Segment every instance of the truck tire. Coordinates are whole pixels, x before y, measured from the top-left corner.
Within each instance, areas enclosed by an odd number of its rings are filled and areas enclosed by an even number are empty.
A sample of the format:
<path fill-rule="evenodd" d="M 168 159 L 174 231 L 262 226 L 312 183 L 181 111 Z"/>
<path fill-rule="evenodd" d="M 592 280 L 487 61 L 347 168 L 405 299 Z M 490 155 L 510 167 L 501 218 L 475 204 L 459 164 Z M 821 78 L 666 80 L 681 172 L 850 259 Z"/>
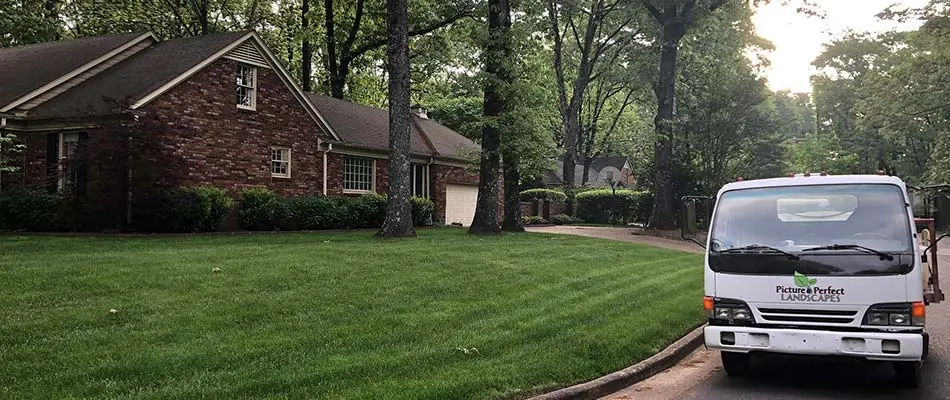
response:
<path fill-rule="evenodd" d="M 721 354 L 721 359 L 723 367 L 729 376 L 738 377 L 747 375 L 751 367 L 751 355 L 748 353 L 741 353 L 722 351 Z"/>
<path fill-rule="evenodd" d="M 895 362 L 894 367 L 896 382 L 899 387 L 906 389 L 915 389 L 919 387 L 921 376 L 921 362 L 911 361 L 913 362 Z"/>

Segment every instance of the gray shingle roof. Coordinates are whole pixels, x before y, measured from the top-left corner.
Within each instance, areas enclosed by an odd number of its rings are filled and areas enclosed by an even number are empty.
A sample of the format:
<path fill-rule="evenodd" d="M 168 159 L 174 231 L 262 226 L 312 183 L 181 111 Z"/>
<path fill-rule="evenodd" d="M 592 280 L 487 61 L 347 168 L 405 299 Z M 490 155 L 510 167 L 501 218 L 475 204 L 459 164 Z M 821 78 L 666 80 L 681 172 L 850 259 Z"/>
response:
<path fill-rule="evenodd" d="M 9 48 L 0 49 L 0 77 L 4 77 L 0 82 L 0 108 L 99 57 L 144 34 L 146 32 L 136 32 L 92 37 L 43 43 Z"/>
<path fill-rule="evenodd" d="M 32 116 L 58 116 L 84 114 L 99 114 L 113 112 L 119 108 L 125 106 L 162 86 L 240 38 L 249 32 L 227 32 L 195 37 L 168 40 L 156 43 L 125 60 L 30 111 Z"/>
<path fill-rule="evenodd" d="M 389 150 L 389 117 L 388 110 L 367 106 L 326 96 L 309 93 L 312 102 L 334 130 L 344 142 L 373 149 Z M 418 155 L 439 156 L 460 159 L 465 159 L 469 152 L 478 150 L 479 146 L 460 134 L 431 120 L 412 115 L 411 132 L 411 152 Z"/>

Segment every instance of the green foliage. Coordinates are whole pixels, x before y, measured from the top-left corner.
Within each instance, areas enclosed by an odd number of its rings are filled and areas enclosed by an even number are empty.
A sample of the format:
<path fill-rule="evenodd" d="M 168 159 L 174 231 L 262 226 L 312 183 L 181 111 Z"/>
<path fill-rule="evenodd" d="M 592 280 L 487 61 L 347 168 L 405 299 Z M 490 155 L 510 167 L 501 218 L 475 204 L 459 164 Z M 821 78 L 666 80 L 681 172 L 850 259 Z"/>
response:
<path fill-rule="evenodd" d="M 207 187 L 181 187 L 175 189 L 154 191 L 147 196 L 140 202 L 133 205 L 133 223 L 138 230 L 153 232 L 176 232 L 187 233 L 215 231 L 224 222 L 230 211 L 232 204 L 232 198 L 222 189 Z"/>
<path fill-rule="evenodd" d="M 813 134 L 806 136 L 803 140 L 789 145 L 789 166 L 793 172 L 801 173 L 806 171 L 813 172 L 825 171 L 835 175 L 859 173 L 861 168 L 857 155 L 850 153 L 842 148 L 840 142 L 834 134 Z"/>
<path fill-rule="evenodd" d="M 566 225 L 583 222 L 583 220 L 564 214 L 559 214 L 551 217 L 551 223 L 558 225 Z"/>
<path fill-rule="evenodd" d="M 646 220 L 649 214 L 641 214 L 646 210 L 645 204 L 650 202 L 651 195 L 647 192 L 627 190 L 618 190 L 614 192 L 608 189 L 595 190 L 578 193 L 576 197 L 577 211 L 577 216 L 587 222 L 602 224 L 625 224 L 633 222 L 641 222 Z"/>
<path fill-rule="evenodd" d="M 434 225 L 434 214 L 435 206 L 434 202 L 428 199 L 414 196 L 410 199 L 412 210 L 413 226 L 430 226 Z"/>
<path fill-rule="evenodd" d="M 340 199 L 321 196 L 306 196 L 282 200 L 288 212 L 286 218 L 281 221 L 281 229 L 288 230 L 316 230 L 337 229 L 341 228 L 342 218 L 348 212 L 343 208 L 347 205 Z"/>
<path fill-rule="evenodd" d="M 21 189 L 0 191 L 0 230 L 52 231 L 58 229 L 62 214 L 64 200 L 59 194 L 49 194 L 42 191 Z"/>
<path fill-rule="evenodd" d="M 266 188 L 251 188 L 244 191 L 242 195 L 239 224 L 242 229 L 249 230 L 272 230 L 278 225 L 279 217 L 279 209 L 283 206 L 280 197 Z"/>
<path fill-rule="evenodd" d="M 528 189 L 520 192 L 520 197 L 522 201 L 531 201 L 535 200 L 540 201 L 561 202 L 566 201 L 567 197 L 565 193 L 562 191 L 550 189 Z"/>
<path fill-rule="evenodd" d="M 522 223 L 525 225 L 544 225 L 549 224 L 549 221 L 545 220 L 542 216 L 522 216 Z"/>
<path fill-rule="evenodd" d="M 17 171 L 17 167 L 10 165 L 11 157 L 14 153 L 20 153 L 25 147 L 24 145 L 16 142 L 16 135 L 0 132 L 0 173 L 7 172 L 13 172 Z"/>

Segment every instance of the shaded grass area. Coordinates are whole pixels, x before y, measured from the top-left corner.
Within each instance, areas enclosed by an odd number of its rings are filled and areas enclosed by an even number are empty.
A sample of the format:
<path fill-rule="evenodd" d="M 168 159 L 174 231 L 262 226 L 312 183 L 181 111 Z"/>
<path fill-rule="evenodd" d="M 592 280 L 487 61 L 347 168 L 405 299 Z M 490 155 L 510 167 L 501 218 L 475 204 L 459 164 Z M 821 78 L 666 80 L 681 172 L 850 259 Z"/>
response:
<path fill-rule="evenodd" d="M 0 398 L 176 398 L 471 399 L 519 397 L 596 378 L 647 358 L 701 322 L 702 256 L 619 242 L 569 236 L 528 233 L 486 238 L 470 237 L 461 229 L 420 230 L 418 239 L 374 240 L 371 232 L 229 236 L 155 237 L 151 238 L 0 236 Z"/>

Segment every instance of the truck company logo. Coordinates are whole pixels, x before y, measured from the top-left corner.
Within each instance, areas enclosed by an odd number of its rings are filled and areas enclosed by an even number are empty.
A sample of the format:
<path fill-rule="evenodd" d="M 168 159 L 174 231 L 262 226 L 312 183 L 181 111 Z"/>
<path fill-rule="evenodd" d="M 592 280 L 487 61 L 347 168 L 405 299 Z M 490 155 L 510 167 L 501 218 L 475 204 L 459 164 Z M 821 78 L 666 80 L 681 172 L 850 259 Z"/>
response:
<path fill-rule="evenodd" d="M 782 301 L 807 302 L 830 302 L 834 303 L 842 301 L 840 297 L 845 294 L 845 288 L 834 288 L 830 286 L 824 288 L 817 286 L 817 279 L 812 279 L 796 271 L 794 274 L 794 287 L 780 285 L 776 286 L 776 293 L 780 294 Z"/>

